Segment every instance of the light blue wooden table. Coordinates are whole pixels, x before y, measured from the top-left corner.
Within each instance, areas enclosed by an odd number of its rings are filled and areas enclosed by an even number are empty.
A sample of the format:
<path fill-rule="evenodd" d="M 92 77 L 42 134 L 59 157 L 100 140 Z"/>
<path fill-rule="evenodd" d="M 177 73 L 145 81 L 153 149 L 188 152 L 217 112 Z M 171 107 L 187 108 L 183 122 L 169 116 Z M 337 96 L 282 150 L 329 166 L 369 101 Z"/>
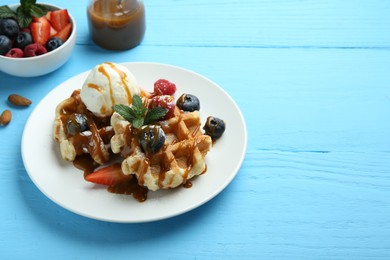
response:
<path fill-rule="evenodd" d="M 282 0 L 269 1 L 263 0 L 196 0 L 176 1 L 146 0 L 147 20 L 147 32 L 141 45 L 134 49 L 122 52 L 106 51 L 94 45 L 89 38 L 85 10 L 88 1 L 66 1 L 66 6 L 75 18 L 78 28 L 77 44 L 71 58 L 63 67 L 48 75 L 35 78 L 16 78 L 0 72 L 0 110 L 10 109 L 6 99 L 9 94 L 16 93 L 29 97 L 34 103 L 27 109 L 13 109 L 13 121 L 0 130 L 0 259 L 273 259 L 390 259 L 390 1 L 384 0 L 308 0 L 304 1 Z M 21 136 L 27 119 L 34 108 L 47 93 L 64 81 L 105 61 L 121 62 L 136 61 L 148 61 L 172 64 L 195 71 L 218 83 L 236 101 L 246 119 L 249 141 L 245 160 L 237 176 L 225 190 L 205 205 L 183 215 L 161 221 L 141 224 L 117 224 L 88 219 L 65 210 L 44 196 L 31 181 L 24 167 L 21 156 Z M 65 1 L 51 0 L 51 4 L 64 5 Z M 12 0 L 2 0 L 0 4 L 12 4 Z"/>

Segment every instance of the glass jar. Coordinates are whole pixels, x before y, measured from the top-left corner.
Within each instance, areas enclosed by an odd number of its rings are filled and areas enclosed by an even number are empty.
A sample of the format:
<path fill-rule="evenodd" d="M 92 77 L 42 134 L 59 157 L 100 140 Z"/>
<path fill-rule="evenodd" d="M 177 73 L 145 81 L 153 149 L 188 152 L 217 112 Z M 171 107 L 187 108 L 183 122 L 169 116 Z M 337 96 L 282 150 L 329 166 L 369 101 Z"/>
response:
<path fill-rule="evenodd" d="M 132 48 L 140 44 L 144 36 L 145 30 L 145 8 L 142 0 L 90 0 L 87 9 L 88 23 L 90 34 L 94 42 L 105 49 L 116 50 L 124 50 Z"/>

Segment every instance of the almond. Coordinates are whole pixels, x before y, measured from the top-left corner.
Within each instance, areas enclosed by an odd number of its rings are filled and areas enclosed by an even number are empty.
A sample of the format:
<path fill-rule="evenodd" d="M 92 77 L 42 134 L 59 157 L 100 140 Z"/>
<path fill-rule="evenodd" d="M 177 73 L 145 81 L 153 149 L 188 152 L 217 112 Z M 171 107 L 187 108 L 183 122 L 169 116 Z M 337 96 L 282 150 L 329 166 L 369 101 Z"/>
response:
<path fill-rule="evenodd" d="M 16 94 L 12 94 L 8 96 L 8 101 L 13 104 L 17 106 L 29 106 L 32 102 L 32 101 L 22 96 Z"/>
<path fill-rule="evenodd" d="M 6 126 L 4 125 L 6 125 L 11 121 L 12 115 L 11 111 L 7 110 L 4 110 L 0 116 L 0 125 Z"/>

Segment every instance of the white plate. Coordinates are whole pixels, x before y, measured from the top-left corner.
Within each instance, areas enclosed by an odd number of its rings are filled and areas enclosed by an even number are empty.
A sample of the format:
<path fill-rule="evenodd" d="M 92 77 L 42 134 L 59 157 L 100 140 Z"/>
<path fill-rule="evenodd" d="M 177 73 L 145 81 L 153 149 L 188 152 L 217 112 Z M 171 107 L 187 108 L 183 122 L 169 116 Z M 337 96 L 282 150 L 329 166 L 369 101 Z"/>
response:
<path fill-rule="evenodd" d="M 52 132 L 55 108 L 59 102 L 70 96 L 74 89 L 81 87 L 89 72 L 82 73 L 66 81 L 51 91 L 36 107 L 27 121 L 23 134 L 21 147 L 24 165 L 30 177 L 37 187 L 49 198 L 62 207 L 83 216 L 104 221 L 129 223 L 155 221 L 179 215 L 200 206 L 220 193 L 232 180 L 236 175 L 244 159 L 247 143 L 247 134 L 244 119 L 238 107 L 229 95 L 219 86 L 199 74 L 180 68 L 168 65 L 152 63 L 124 63 L 136 77 L 140 86 L 149 91 L 153 91 L 153 84 L 157 79 L 164 78 L 174 82 L 177 86 L 176 98 L 183 93 L 195 94 L 200 100 L 202 126 L 209 115 L 215 116 L 224 120 L 227 126 L 224 135 L 214 145 L 206 157 L 206 161 L 208 169 L 206 173 L 192 180 L 193 186 L 188 189 L 180 187 L 173 190 L 152 192 L 148 192 L 148 199 L 143 203 L 139 203 L 130 196 L 114 194 L 107 192 L 105 187 L 84 181 L 82 172 L 75 168 L 73 164 L 62 160 L 59 151 L 59 146 L 53 139 Z"/>

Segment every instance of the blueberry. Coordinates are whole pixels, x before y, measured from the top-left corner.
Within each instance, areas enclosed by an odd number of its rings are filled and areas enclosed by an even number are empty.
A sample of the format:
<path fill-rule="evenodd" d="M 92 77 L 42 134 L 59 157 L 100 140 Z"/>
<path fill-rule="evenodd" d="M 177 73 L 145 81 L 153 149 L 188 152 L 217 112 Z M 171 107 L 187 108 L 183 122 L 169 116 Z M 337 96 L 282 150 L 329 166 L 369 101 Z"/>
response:
<path fill-rule="evenodd" d="M 200 104 L 199 99 L 195 96 L 191 94 L 182 94 L 178 99 L 176 103 L 177 107 L 179 107 L 181 110 L 190 112 L 197 111 L 200 109 Z"/>
<path fill-rule="evenodd" d="M 16 21 L 12 19 L 3 19 L 1 20 L 0 21 L 0 35 L 4 35 L 12 39 L 13 38 L 17 36 L 19 32 L 19 27 Z"/>
<path fill-rule="evenodd" d="M 220 138 L 224 132 L 226 127 L 226 125 L 224 121 L 216 117 L 209 116 L 203 129 L 205 130 L 206 135 L 209 135 L 213 140 Z"/>
<path fill-rule="evenodd" d="M 61 46 L 64 43 L 61 38 L 57 37 L 52 37 L 54 38 L 51 38 L 47 41 L 46 46 L 47 51 L 49 51 L 49 52 L 54 50 Z"/>
<path fill-rule="evenodd" d="M 140 144 L 144 151 L 148 154 L 153 154 L 159 151 L 163 146 L 165 142 L 166 137 L 164 132 L 160 126 L 152 125 L 147 125 L 142 128 L 138 138 L 138 140 Z"/>
<path fill-rule="evenodd" d="M 26 46 L 34 42 L 33 41 L 31 34 L 26 32 L 21 32 L 17 35 L 16 39 L 16 43 L 15 43 L 17 48 L 19 48 L 23 50 Z"/>
<path fill-rule="evenodd" d="M 83 132 L 89 129 L 88 124 L 87 118 L 85 115 L 75 113 L 77 114 L 72 114 L 67 121 L 67 131 L 68 135 L 75 135 L 75 134 Z"/>
<path fill-rule="evenodd" d="M 8 37 L 4 35 L 0 35 L 0 55 L 4 55 L 9 52 L 12 47 L 12 42 Z"/>

